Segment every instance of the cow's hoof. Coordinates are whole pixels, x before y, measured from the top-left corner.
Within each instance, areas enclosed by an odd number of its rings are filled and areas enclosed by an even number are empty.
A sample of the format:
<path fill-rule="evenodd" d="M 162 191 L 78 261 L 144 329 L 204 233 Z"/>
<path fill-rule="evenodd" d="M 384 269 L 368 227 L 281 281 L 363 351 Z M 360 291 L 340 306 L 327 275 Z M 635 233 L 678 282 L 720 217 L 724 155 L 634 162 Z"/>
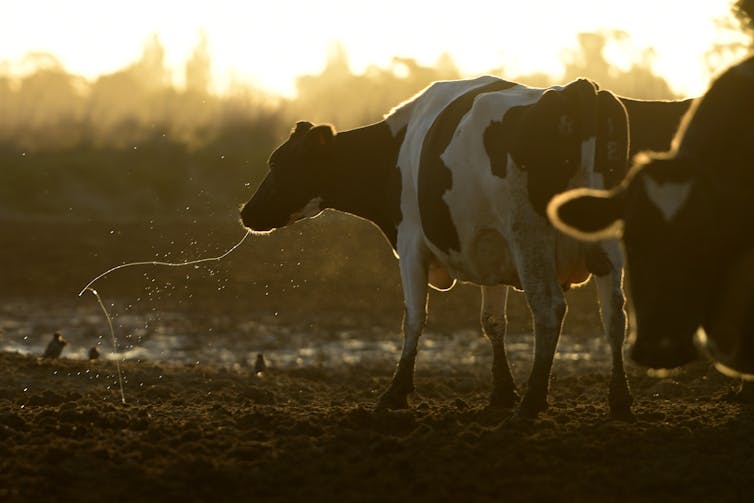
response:
<path fill-rule="evenodd" d="M 509 410 L 519 403 L 520 397 L 516 390 L 514 389 L 504 392 L 493 391 L 490 396 L 489 403 L 484 409 L 489 412 L 497 412 Z"/>
<path fill-rule="evenodd" d="M 516 429 L 525 428 L 532 425 L 539 415 L 528 411 L 522 411 L 522 409 L 519 405 L 513 412 L 513 413 L 503 419 L 499 426 L 500 428 L 507 429 Z"/>
<path fill-rule="evenodd" d="M 633 402 L 633 397 L 629 394 L 624 395 L 620 398 L 617 398 L 611 393 L 608 400 L 609 406 L 609 418 L 615 420 L 629 422 L 635 422 L 635 417 L 631 409 Z"/>
<path fill-rule="evenodd" d="M 631 423 L 637 421 L 631 409 L 630 404 L 625 404 L 623 405 L 611 405 L 609 412 L 609 418 L 613 420 Z"/>
<path fill-rule="evenodd" d="M 754 383 L 748 382 L 744 382 L 739 386 L 730 390 L 723 396 L 723 400 L 734 403 L 749 404 L 754 404 Z"/>
<path fill-rule="evenodd" d="M 392 392 L 388 390 L 380 396 L 374 407 L 374 411 L 395 410 L 404 410 L 410 408 L 407 394 Z"/>
<path fill-rule="evenodd" d="M 542 412 L 547 411 L 548 405 L 546 399 L 540 400 L 527 400 L 526 395 L 519 406 L 514 413 L 514 416 L 524 419 L 536 419 L 541 411 Z"/>

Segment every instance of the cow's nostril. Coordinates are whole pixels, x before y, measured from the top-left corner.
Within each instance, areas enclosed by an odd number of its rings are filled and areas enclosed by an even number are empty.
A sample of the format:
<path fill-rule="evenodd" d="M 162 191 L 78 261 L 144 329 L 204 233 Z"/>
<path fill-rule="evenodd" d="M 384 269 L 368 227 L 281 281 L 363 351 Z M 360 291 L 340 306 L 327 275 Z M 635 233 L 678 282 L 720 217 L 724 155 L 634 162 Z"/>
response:
<path fill-rule="evenodd" d="M 629 353 L 632 360 L 638 364 L 652 368 L 675 368 L 688 363 L 696 359 L 697 353 L 693 345 L 680 343 L 669 337 L 663 337 L 655 341 L 649 342 L 635 343 L 631 348 Z"/>

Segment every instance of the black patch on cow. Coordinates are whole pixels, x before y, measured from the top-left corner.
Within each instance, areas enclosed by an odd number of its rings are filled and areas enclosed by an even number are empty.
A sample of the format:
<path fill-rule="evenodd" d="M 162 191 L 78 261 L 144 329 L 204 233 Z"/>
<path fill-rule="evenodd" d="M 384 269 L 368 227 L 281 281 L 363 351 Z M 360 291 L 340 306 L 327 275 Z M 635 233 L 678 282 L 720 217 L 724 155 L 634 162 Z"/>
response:
<path fill-rule="evenodd" d="M 509 153 L 519 167 L 528 173 L 527 189 L 530 201 L 536 212 L 544 216 L 547 204 L 554 195 L 566 189 L 569 181 L 576 173 L 581 161 L 581 145 L 584 140 L 594 135 L 596 128 L 596 86 L 588 80 L 579 80 L 560 90 L 551 89 L 545 92 L 537 102 L 526 106 L 513 107 L 506 112 L 501 122 L 493 122 L 485 132 L 485 144 L 492 163 L 501 172 L 500 166 Z M 494 144 L 497 137 L 498 145 Z"/>
<path fill-rule="evenodd" d="M 599 91 L 597 97 L 597 125 L 594 172 L 602 174 L 604 178 L 605 188 L 610 189 L 622 181 L 628 170 L 628 154 L 629 150 L 628 121 L 626 110 L 622 103 L 611 93 L 607 91 Z"/>
<path fill-rule="evenodd" d="M 382 230 L 394 250 L 397 250 L 397 229 L 402 219 L 401 204 L 402 182 L 402 176 L 401 171 L 397 165 L 397 160 L 398 152 L 404 140 L 406 132 L 405 126 L 396 136 L 392 146 L 395 148 L 395 156 L 386 165 L 392 163 L 392 167 L 387 169 L 387 175 L 384 188 L 386 203 L 386 208 L 384 216 L 384 224 L 376 223 Z"/>
<path fill-rule="evenodd" d="M 753 57 L 722 74 L 713 84 L 693 111 L 693 115 L 687 125 L 678 149 L 678 156 L 698 159 L 698 167 L 709 170 L 711 175 L 725 178 L 730 184 L 754 186 L 754 170 L 751 165 L 754 160 L 754 103 L 754 82 L 750 74 L 754 61 Z"/>
<path fill-rule="evenodd" d="M 507 157 L 508 151 L 506 143 L 503 141 L 505 129 L 502 122 L 493 121 L 485 130 L 483 136 L 483 143 L 488 156 L 490 160 L 490 165 L 492 173 L 496 176 L 504 179 L 507 175 L 507 166 L 508 162 Z M 517 111 L 510 111 L 515 114 Z"/>
<path fill-rule="evenodd" d="M 404 127 L 394 137 L 385 121 L 340 133 L 335 136 L 334 152 L 330 169 L 320 174 L 324 207 L 331 208 L 356 215 L 369 220 L 379 227 L 393 248 L 397 248 L 397 227 L 402 218 L 400 204 L 402 185 L 401 173 L 397 166 L 397 157 L 406 132 Z"/>
<path fill-rule="evenodd" d="M 476 97 L 481 94 L 500 91 L 514 87 L 515 83 L 499 80 L 471 90 L 452 101 L 438 116 L 428 131 L 422 146 L 418 179 L 418 198 L 421 221 L 426 237 L 437 247 L 447 253 L 452 249 L 460 251 L 459 237 L 443 195 L 452 188 L 452 174 L 441 158 L 448 146 L 462 118 L 471 108 Z"/>

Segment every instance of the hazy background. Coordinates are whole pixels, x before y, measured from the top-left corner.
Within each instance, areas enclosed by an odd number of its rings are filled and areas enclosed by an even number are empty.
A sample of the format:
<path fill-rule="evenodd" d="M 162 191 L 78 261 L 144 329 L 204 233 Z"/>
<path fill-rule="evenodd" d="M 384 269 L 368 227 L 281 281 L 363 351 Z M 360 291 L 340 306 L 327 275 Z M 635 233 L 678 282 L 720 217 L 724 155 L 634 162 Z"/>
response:
<path fill-rule="evenodd" d="M 344 129 L 379 120 L 389 109 L 435 80 L 491 73 L 532 86 L 545 86 L 585 76 L 622 95 L 656 100 L 701 95 L 710 77 L 743 55 L 750 44 L 750 0 L 739 2 L 742 12 L 725 0 L 705 2 L 633 2 L 629 12 L 616 2 L 540 2 L 526 6 L 470 1 L 462 13 L 447 11 L 438 2 L 390 2 L 358 12 L 359 2 L 279 3 L 236 13 L 235 3 L 213 2 L 211 8 L 188 2 L 179 12 L 172 2 L 135 2 L 116 8 L 93 2 L 9 2 L 0 22 L 0 298 L 0 338 L 27 338 L 59 329 L 85 337 L 102 331 L 102 319 L 92 298 L 83 303 L 75 295 L 87 281 L 112 265 L 139 260 L 186 260 L 221 254 L 242 236 L 237 212 L 267 171 L 266 158 L 297 120 L 324 121 Z M 173 334 L 177 326 L 166 313 L 171 309 L 186 315 L 215 311 L 205 331 L 237 331 L 239 320 L 264 320 L 265 327 L 299 325 L 312 333 L 335 322 L 355 327 L 384 326 L 400 330 L 401 292 L 395 259 L 376 229 L 351 217 L 331 213 L 263 238 L 252 239 L 224 262 L 192 269 L 128 269 L 112 275 L 96 285 L 112 309 L 119 333 Z M 447 294 L 432 294 L 430 329 L 449 330 L 477 326 L 478 289 L 462 286 Z M 569 313 L 569 319 L 585 319 L 598 331 L 593 288 L 568 293 L 585 304 Z M 513 329 L 529 333 L 529 317 L 521 296 L 513 296 Z M 191 333 L 198 325 L 187 321 L 180 330 Z M 257 326 L 247 329 L 247 337 L 260 333 Z"/>

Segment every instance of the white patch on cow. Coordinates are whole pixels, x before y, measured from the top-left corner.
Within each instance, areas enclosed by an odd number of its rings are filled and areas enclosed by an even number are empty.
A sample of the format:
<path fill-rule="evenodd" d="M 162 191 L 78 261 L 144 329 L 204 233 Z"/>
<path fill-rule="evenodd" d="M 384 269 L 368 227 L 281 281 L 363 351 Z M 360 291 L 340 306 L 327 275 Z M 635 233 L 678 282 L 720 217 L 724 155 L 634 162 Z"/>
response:
<path fill-rule="evenodd" d="M 322 210 L 321 204 L 324 198 L 321 197 L 316 197 L 308 202 L 304 207 L 297 211 L 292 214 L 289 218 L 288 224 L 292 223 L 305 218 L 310 218 L 318 215 Z"/>
<path fill-rule="evenodd" d="M 594 173 L 596 148 L 596 138 L 592 136 L 582 142 L 581 147 L 581 168 L 576 174 L 573 179 L 569 180 L 568 188 L 573 188 L 579 186 L 583 186 L 588 185 L 591 180 Z"/>
<path fill-rule="evenodd" d="M 452 275 L 462 280 L 481 284 L 492 285 L 504 282 L 517 285 L 519 279 L 511 248 L 507 241 L 514 221 L 520 220 L 519 212 L 523 206 L 529 204 L 525 173 L 508 153 L 506 177 L 502 178 L 493 173 L 488 155 L 483 142 L 484 132 L 493 121 L 500 121 L 511 108 L 535 103 L 544 93 L 543 89 L 516 86 L 502 91 L 482 94 L 476 97 L 471 108 L 460 122 L 442 158 L 452 175 L 453 183 L 451 189 L 442 196 L 449 209 L 458 234 L 461 247 L 460 252 L 452 251 L 447 260 Z M 445 254 L 440 250 L 435 250 L 432 243 L 427 244 L 439 257 Z"/>
<path fill-rule="evenodd" d="M 677 214 L 685 205 L 688 199 L 692 185 L 692 181 L 659 183 L 650 176 L 644 176 L 643 178 L 646 191 L 648 198 L 657 208 L 661 213 L 666 222 L 671 222 Z"/>

